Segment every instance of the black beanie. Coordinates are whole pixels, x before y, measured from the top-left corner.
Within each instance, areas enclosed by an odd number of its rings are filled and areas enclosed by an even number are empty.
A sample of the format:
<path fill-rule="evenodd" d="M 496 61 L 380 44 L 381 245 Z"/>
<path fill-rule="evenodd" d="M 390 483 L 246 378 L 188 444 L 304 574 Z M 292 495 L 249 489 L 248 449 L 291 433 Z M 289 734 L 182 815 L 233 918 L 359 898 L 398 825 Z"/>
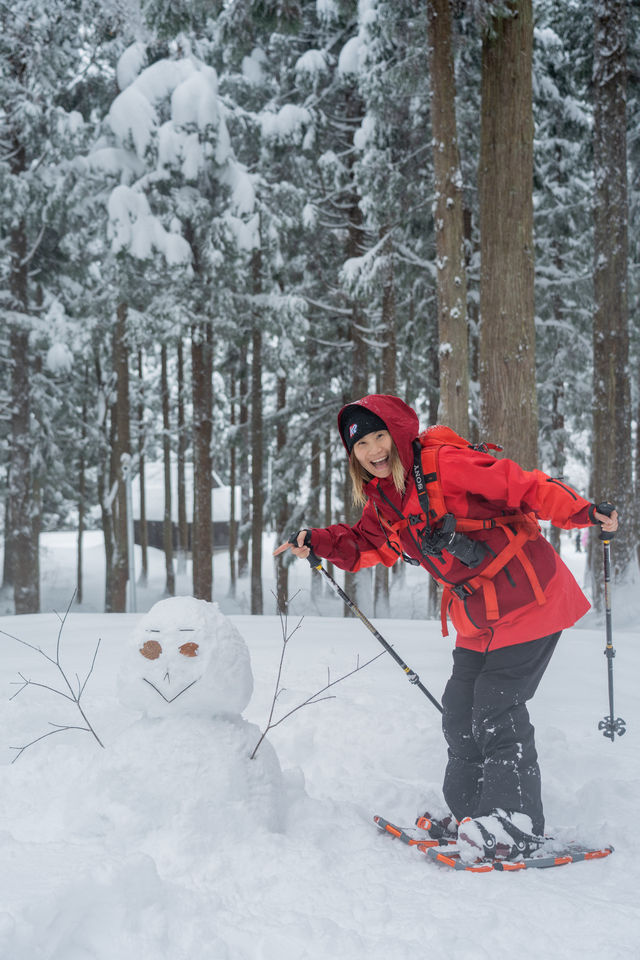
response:
<path fill-rule="evenodd" d="M 350 454 L 355 443 L 369 433 L 381 430 L 387 430 L 387 426 L 381 418 L 365 407 L 354 403 L 346 408 L 341 419 L 341 433 L 347 449 Z"/>

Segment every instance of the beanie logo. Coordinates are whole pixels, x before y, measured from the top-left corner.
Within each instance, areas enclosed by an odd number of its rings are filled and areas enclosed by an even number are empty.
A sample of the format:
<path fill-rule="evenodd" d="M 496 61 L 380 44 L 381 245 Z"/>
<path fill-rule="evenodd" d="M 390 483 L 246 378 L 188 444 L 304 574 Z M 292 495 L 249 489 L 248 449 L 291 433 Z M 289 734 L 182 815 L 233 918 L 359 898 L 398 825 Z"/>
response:
<path fill-rule="evenodd" d="M 349 428 L 349 437 L 352 438 L 356 435 L 358 428 L 358 424 L 356 423 L 352 423 Z"/>

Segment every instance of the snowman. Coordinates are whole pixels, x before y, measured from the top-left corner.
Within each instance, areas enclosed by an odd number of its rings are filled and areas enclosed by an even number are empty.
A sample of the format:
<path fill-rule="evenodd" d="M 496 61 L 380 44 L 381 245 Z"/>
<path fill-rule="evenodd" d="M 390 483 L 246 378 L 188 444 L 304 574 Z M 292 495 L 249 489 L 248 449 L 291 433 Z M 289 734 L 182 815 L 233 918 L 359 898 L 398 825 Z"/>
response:
<path fill-rule="evenodd" d="M 253 760 L 251 755 L 260 737 L 260 730 L 241 716 L 252 695 L 253 683 L 248 647 L 239 632 L 214 604 L 188 596 L 162 600 L 140 619 L 126 645 L 118 676 L 119 700 L 134 717 L 97 760 L 82 789 L 88 799 L 82 811 L 83 829 L 100 834 L 117 850 L 141 849 L 169 870 L 175 867 L 177 858 L 187 864 L 205 860 L 209 868 L 220 848 L 248 830 L 271 833 L 283 830 L 284 804 L 283 776 L 276 752 L 265 740 Z"/>

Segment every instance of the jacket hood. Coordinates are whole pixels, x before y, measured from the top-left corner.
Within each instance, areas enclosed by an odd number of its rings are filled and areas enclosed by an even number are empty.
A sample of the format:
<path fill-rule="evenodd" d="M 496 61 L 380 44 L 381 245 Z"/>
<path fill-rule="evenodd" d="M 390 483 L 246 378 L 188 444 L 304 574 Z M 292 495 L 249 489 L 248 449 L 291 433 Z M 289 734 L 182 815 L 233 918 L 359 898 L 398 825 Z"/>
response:
<path fill-rule="evenodd" d="M 419 422 L 418 417 L 414 410 L 399 398 L 394 396 L 372 394 L 343 406 L 338 415 L 338 427 L 342 441 L 348 456 L 348 451 L 342 435 L 341 425 L 344 414 L 350 407 L 361 406 L 371 411 L 383 420 L 395 444 L 405 470 L 409 470 L 413 463 L 413 453 L 412 442 L 419 434 Z"/>

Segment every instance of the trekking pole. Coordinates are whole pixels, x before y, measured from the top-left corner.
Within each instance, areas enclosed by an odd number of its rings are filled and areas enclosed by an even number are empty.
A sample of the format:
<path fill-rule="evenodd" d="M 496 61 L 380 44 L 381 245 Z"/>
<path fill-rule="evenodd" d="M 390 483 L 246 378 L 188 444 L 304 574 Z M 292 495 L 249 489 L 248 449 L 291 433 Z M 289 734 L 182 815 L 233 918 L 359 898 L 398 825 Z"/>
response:
<path fill-rule="evenodd" d="M 608 676 L 608 688 L 610 713 L 599 722 L 598 729 L 602 731 L 604 736 L 614 741 L 615 735 L 622 736 L 626 731 L 625 721 L 621 718 L 614 719 L 613 659 L 615 655 L 612 639 L 611 595 L 610 591 L 611 571 L 611 563 L 610 542 L 614 534 L 601 531 L 599 538 L 603 543 L 604 579 L 605 614 L 606 644 L 604 652 L 607 658 Z M 598 509 L 603 512 L 604 505 L 600 504 Z"/>
<path fill-rule="evenodd" d="M 309 565 L 324 577 L 331 588 L 347 606 L 362 622 L 406 674 L 408 680 L 420 690 L 441 713 L 443 712 L 442 706 L 437 700 L 421 682 L 418 675 L 408 666 L 343 590 L 323 566 L 320 559 L 311 550 L 308 557 Z M 297 544 L 296 535 L 290 538 L 290 543 Z"/>

